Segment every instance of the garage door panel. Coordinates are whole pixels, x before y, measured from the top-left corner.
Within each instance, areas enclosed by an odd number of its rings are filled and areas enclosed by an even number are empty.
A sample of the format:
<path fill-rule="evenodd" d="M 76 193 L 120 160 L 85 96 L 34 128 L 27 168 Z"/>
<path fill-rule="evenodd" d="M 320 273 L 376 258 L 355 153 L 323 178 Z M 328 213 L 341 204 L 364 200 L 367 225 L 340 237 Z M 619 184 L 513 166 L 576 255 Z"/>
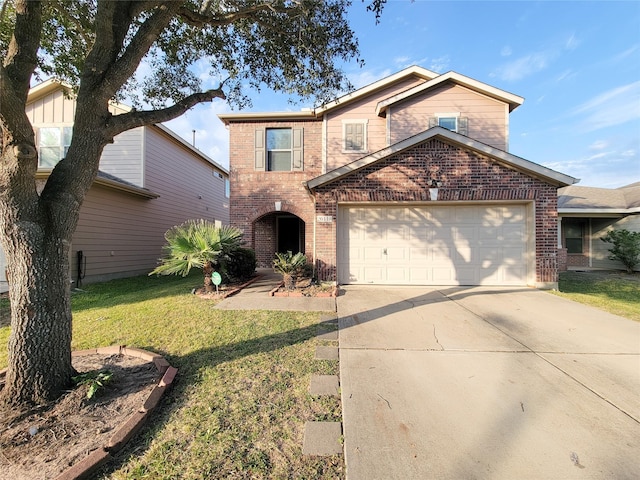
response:
<path fill-rule="evenodd" d="M 362 249 L 363 253 L 362 257 L 364 261 L 381 261 L 383 256 L 383 248 L 374 246 L 372 247 L 363 247 Z"/>
<path fill-rule="evenodd" d="M 411 207 L 398 206 L 363 208 L 341 208 L 339 213 L 338 236 L 340 240 L 338 255 L 339 282 L 354 283 L 458 285 L 526 285 L 529 268 L 528 259 L 527 205 L 474 205 L 456 206 L 430 205 Z"/>

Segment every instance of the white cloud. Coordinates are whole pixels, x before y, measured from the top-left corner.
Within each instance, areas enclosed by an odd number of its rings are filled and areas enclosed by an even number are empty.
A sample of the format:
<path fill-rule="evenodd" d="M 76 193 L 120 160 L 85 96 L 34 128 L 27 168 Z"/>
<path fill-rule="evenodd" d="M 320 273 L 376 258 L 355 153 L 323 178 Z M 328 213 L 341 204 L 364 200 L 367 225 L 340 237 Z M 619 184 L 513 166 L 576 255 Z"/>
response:
<path fill-rule="evenodd" d="M 607 148 L 609 144 L 610 143 L 604 140 L 598 140 L 594 142 L 588 147 L 590 150 L 601 150 Z"/>
<path fill-rule="evenodd" d="M 349 79 L 356 89 L 362 88 L 390 75 L 396 72 L 389 69 L 379 70 L 368 70 L 359 70 L 354 73 L 348 73 L 348 77 Z"/>
<path fill-rule="evenodd" d="M 226 168 L 229 166 L 229 140 L 228 131 L 217 115 L 221 113 L 228 113 L 230 109 L 227 103 L 222 101 L 214 101 L 208 104 L 202 104 L 194 108 L 185 114 L 164 124 L 170 129 L 191 144 L 193 139 L 193 130 L 196 130 L 195 141 L 195 147 L 218 163 Z"/>
<path fill-rule="evenodd" d="M 432 59 L 430 62 L 429 70 L 439 73 L 443 73 L 449 70 L 450 60 L 449 55 L 444 55 L 437 58 Z"/>
<path fill-rule="evenodd" d="M 494 73 L 494 75 L 505 81 L 517 81 L 522 79 L 547 68 L 548 65 L 555 55 L 545 52 L 539 52 L 523 56 L 505 64 L 498 68 Z"/>
<path fill-rule="evenodd" d="M 571 51 L 576 49 L 580 44 L 581 43 L 578 39 L 575 34 L 572 33 L 567 39 L 565 42 L 564 48 L 567 50 Z"/>
<path fill-rule="evenodd" d="M 579 127 L 586 132 L 623 124 L 631 121 L 640 119 L 640 81 L 639 81 L 609 90 L 598 95 L 574 109 L 570 114 L 573 116 L 579 116 L 583 119 Z"/>
<path fill-rule="evenodd" d="M 509 46 L 504 46 L 501 50 L 500 55 L 504 57 L 506 57 L 511 56 L 513 52 L 511 47 Z"/>

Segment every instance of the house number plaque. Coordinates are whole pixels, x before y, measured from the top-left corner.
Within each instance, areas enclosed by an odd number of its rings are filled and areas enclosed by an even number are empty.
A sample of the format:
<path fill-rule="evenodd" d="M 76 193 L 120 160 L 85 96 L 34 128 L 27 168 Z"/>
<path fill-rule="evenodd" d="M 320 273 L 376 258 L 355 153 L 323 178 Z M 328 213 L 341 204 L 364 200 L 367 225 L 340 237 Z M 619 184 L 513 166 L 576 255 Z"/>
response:
<path fill-rule="evenodd" d="M 333 216 L 329 215 L 329 216 L 318 215 L 317 218 L 317 222 L 320 223 L 332 223 L 333 221 Z"/>

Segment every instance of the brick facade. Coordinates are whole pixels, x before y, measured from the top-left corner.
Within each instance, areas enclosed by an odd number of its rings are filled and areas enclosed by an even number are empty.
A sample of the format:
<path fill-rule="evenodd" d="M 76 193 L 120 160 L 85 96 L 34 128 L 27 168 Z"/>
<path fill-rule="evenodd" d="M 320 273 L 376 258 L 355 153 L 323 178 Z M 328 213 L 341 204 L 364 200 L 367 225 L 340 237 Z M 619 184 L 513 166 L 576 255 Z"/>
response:
<path fill-rule="evenodd" d="M 516 203 L 529 205 L 528 227 L 535 243 L 535 259 L 527 262 L 535 271 L 535 282 L 539 285 L 554 285 L 558 280 L 557 186 L 571 182 L 571 178 L 492 149 L 482 122 L 473 123 L 476 140 L 441 129 L 427 129 L 436 111 L 458 112 L 465 118 L 479 120 L 498 104 L 506 117 L 498 123 L 507 127 L 509 111 L 522 102 L 505 91 L 504 96 L 493 98 L 494 89 L 487 90 L 488 97 L 481 92 L 467 92 L 470 96 L 462 102 L 444 94 L 442 89 L 419 91 L 415 97 L 396 98 L 397 93 L 406 91 L 407 81 L 413 85 L 427 80 L 433 72 L 408 69 L 404 76 L 394 76 L 345 97 L 344 101 L 316 111 L 226 115 L 220 115 L 230 131 L 230 222 L 244 231 L 246 244 L 255 249 L 259 267 L 270 267 L 276 251 L 284 246 L 279 240 L 297 234 L 290 225 L 296 225 L 294 216 L 304 222 L 303 231 L 297 237 L 304 243 L 301 249 L 314 264 L 321 280 L 337 280 L 337 217 L 339 204 L 375 203 L 430 204 L 429 179 L 435 179 L 442 183 L 437 204 L 476 203 Z M 291 172 L 264 172 L 265 154 L 264 133 L 258 131 L 268 128 L 291 128 L 293 138 L 303 138 L 303 156 L 297 146 L 292 148 L 292 158 L 303 159 L 303 169 L 293 160 Z M 383 148 L 389 149 L 353 154 L 344 152 L 343 129 L 349 122 L 367 120 L 366 139 L 370 149 Z M 380 102 L 394 101 L 394 110 L 385 110 L 386 121 L 378 110 Z M 362 169 L 349 173 L 342 166 L 354 160 Z M 339 177 L 323 177 L 323 161 Z M 508 131 L 504 129 L 504 143 L 508 145 Z M 310 191 L 306 183 L 312 180 L 315 187 Z M 330 183 L 321 183 L 325 178 L 335 178 Z M 482 115 L 474 113 L 477 106 L 481 107 Z M 320 215 L 333 221 L 317 220 Z M 279 239 L 279 228 L 284 233 Z"/>
<path fill-rule="evenodd" d="M 276 251 L 276 216 L 284 214 L 295 215 L 305 222 L 304 237 L 304 252 L 312 261 L 313 245 L 313 229 L 314 209 L 313 198 L 305 186 L 305 181 L 322 174 L 321 145 L 321 121 L 309 121 L 307 122 L 277 122 L 263 123 L 247 122 L 230 124 L 230 211 L 230 224 L 243 230 L 245 243 L 255 250 L 259 267 L 270 267 Z M 256 128 L 266 128 L 288 127 L 304 129 L 304 172 L 281 172 L 259 171 L 255 169 L 255 149 L 254 140 Z M 281 202 L 281 211 L 276 211 L 275 202 Z"/>
<path fill-rule="evenodd" d="M 442 182 L 437 202 L 486 202 L 491 201 L 512 202 L 532 201 L 535 205 L 536 280 L 539 284 L 557 283 L 557 200 L 556 187 L 499 164 L 486 157 L 436 139 L 431 139 L 403 152 L 370 165 L 356 172 L 316 189 L 316 214 L 336 216 L 338 203 L 365 202 L 417 202 L 424 204 L 430 203 L 427 181 L 432 178 Z M 316 247 L 318 272 L 320 277 L 326 280 L 336 280 L 336 225 L 332 224 L 318 224 L 316 231 Z"/>

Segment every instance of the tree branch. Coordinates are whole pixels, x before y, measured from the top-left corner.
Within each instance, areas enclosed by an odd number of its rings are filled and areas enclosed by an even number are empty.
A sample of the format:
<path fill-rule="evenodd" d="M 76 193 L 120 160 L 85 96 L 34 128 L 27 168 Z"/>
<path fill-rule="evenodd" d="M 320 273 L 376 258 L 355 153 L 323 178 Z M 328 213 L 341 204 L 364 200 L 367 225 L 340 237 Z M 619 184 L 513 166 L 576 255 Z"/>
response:
<path fill-rule="evenodd" d="M 259 12 L 269 10 L 283 12 L 289 10 L 275 7 L 271 2 L 258 4 L 236 11 L 218 15 L 211 15 L 204 13 L 194 11 L 184 6 L 179 9 L 177 13 L 186 23 L 192 26 L 200 28 L 207 26 L 217 27 L 218 26 L 228 25 L 238 20 L 245 18 L 249 18 Z"/>
<path fill-rule="evenodd" d="M 124 51 L 115 62 L 112 62 L 105 74 L 104 84 L 109 90 L 110 97 L 113 97 L 123 84 L 134 74 L 143 58 L 157 39 L 159 35 L 167 26 L 175 15 L 179 7 L 178 2 L 167 2 L 157 7 L 155 11 L 140 27 Z"/>
<path fill-rule="evenodd" d="M 113 137 L 127 130 L 138 127 L 166 122 L 176 118 L 182 115 L 196 105 L 206 102 L 210 102 L 216 98 L 224 100 L 227 99 L 221 87 L 203 92 L 199 92 L 189 95 L 179 102 L 169 107 L 157 110 L 139 111 L 134 111 L 127 113 L 113 116 L 107 121 L 106 132 L 108 136 Z"/>
<path fill-rule="evenodd" d="M 38 1 L 17 0 L 16 5 L 16 18 L 14 31 L 3 64 L 6 70 L 6 78 L 11 84 L 13 91 L 22 101 L 26 101 L 30 85 L 31 77 L 37 65 L 38 60 L 37 55 L 40 44 L 42 25 L 42 3 Z"/>

